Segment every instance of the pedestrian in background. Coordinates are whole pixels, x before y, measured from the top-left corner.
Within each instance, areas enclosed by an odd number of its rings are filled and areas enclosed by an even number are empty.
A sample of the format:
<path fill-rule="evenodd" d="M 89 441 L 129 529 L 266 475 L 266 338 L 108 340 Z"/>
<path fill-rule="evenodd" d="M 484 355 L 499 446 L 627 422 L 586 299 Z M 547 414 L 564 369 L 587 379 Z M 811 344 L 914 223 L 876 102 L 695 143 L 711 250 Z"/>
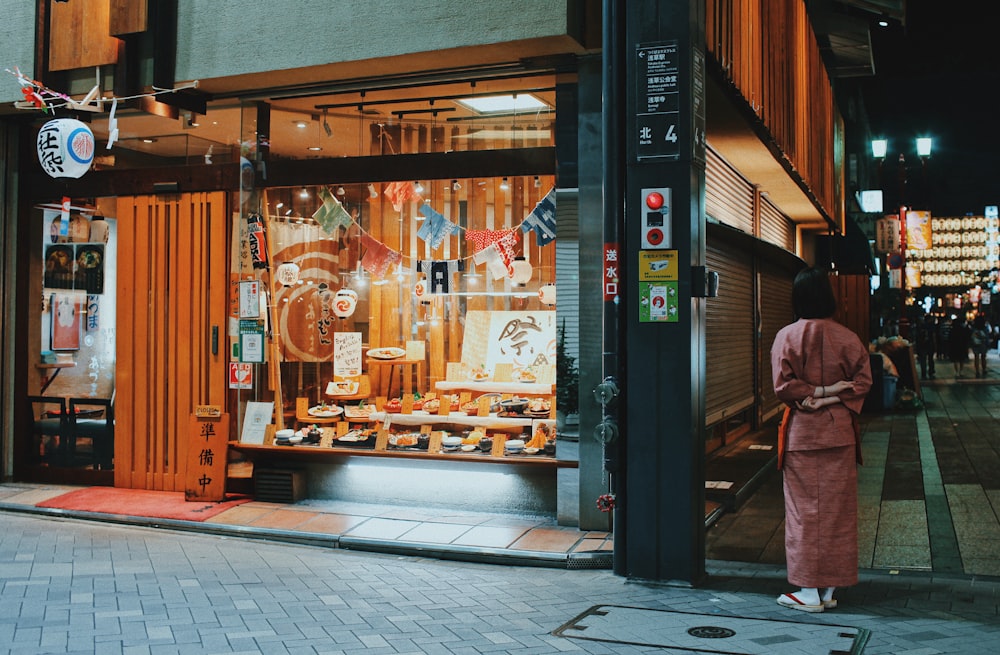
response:
<path fill-rule="evenodd" d="M 797 320 L 779 331 L 770 350 L 775 395 L 787 406 L 779 443 L 779 465 L 782 469 L 786 520 L 785 545 L 789 583 L 802 589 L 779 596 L 776 601 L 783 606 L 812 613 L 836 607 L 835 588 L 857 584 L 858 575 L 857 496 L 857 470 L 860 454 L 857 418 L 872 382 L 868 351 L 856 334 L 832 319 L 837 305 L 828 276 L 822 269 L 808 268 L 798 274 L 793 283 L 793 307 Z"/>
<path fill-rule="evenodd" d="M 915 338 L 915 349 L 920 369 L 921 379 L 935 378 L 935 359 L 937 332 L 937 326 L 935 318 L 927 313 L 917 327 Z"/>
<path fill-rule="evenodd" d="M 955 379 L 963 378 L 964 366 L 968 359 L 971 337 L 971 331 L 963 315 L 962 317 L 953 317 L 953 323 L 949 334 L 948 343 L 949 358 L 953 364 Z"/>
<path fill-rule="evenodd" d="M 983 314 L 978 314 L 975 318 L 970 337 L 970 341 L 973 357 L 976 377 L 985 377 L 987 369 L 986 364 L 986 359 L 987 353 L 991 345 L 991 333 L 992 331 Z"/>

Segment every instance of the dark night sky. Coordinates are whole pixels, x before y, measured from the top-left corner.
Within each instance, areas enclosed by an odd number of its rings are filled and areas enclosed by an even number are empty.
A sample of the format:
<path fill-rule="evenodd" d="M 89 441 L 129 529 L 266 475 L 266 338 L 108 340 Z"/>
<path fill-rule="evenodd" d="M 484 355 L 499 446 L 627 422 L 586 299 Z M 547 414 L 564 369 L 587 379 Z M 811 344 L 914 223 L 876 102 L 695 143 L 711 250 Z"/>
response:
<path fill-rule="evenodd" d="M 933 153 L 926 170 L 930 209 L 938 216 L 971 214 L 982 215 L 985 205 L 1000 205 L 1000 69 L 1000 51 L 995 12 L 986 10 L 992 3 L 963 0 L 909 0 L 906 27 L 894 26 L 872 33 L 876 75 L 863 82 L 866 104 L 873 132 L 891 140 L 886 165 L 894 165 L 901 151 L 916 165 L 915 137 L 928 135 L 934 139 Z"/>

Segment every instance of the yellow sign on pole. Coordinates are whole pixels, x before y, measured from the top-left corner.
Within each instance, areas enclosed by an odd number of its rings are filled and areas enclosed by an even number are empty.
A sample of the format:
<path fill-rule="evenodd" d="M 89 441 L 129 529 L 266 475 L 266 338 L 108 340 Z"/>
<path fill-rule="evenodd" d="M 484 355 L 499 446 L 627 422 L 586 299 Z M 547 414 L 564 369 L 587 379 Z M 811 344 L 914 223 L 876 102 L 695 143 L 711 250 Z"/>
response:
<path fill-rule="evenodd" d="M 678 281 L 678 250 L 644 250 L 639 252 L 639 281 Z"/>

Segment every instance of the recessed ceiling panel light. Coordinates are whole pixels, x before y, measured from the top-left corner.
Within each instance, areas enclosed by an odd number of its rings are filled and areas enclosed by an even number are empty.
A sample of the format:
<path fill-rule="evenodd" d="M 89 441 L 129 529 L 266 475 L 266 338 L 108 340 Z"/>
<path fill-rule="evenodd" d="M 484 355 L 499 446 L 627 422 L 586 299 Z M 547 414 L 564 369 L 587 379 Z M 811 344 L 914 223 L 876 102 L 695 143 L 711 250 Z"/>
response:
<path fill-rule="evenodd" d="M 503 95 L 487 96 L 458 99 L 457 102 L 469 109 L 481 114 L 499 113 L 526 110 L 536 110 L 548 108 L 546 104 L 533 95 L 529 94 Z"/>

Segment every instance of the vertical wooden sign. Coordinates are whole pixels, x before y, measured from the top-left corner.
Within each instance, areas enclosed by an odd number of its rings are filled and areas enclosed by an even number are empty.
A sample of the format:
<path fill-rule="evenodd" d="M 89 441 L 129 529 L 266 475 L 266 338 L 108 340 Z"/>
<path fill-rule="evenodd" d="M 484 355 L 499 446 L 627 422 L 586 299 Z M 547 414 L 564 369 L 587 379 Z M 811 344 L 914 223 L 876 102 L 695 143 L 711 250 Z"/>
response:
<path fill-rule="evenodd" d="M 202 412 L 197 412 L 189 417 L 188 455 L 185 480 L 185 501 L 222 501 L 225 497 L 225 486 L 227 473 L 229 417 L 228 413 L 219 413 L 215 415 L 198 415 Z"/>

